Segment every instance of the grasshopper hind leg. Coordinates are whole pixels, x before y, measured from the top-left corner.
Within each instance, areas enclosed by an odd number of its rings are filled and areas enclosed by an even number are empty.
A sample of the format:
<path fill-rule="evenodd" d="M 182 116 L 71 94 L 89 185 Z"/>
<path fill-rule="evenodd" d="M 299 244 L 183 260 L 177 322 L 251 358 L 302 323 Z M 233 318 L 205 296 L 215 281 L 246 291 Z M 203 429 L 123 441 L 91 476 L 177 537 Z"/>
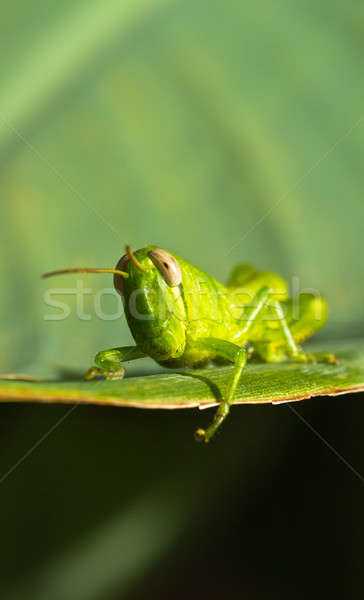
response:
<path fill-rule="evenodd" d="M 300 294 L 302 295 L 282 303 L 282 305 L 286 304 L 288 326 L 292 337 L 296 346 L 309 337 L 318 330 L 326 323 L 327 317 L 327 304 L 324 298 L 310 294 Z M 304 352 L 298 345 L 297 352 L 289 353 L 290 357 L 294 360 L 305 363 L 325 362 L 331 364 L 339 363 L 334 354 L 329 352 L 309 353 Z"/>
<path fill-rule="evenodd" d="M 284 301 L 274 303 L 273 305 L 280 324 L 280 330 L 279 339 L 264 342 L 260 341 L 254 343 L 254 350 L 265 362 L 280 362 L 291 358 L 294 362 L 307 363 L 325 362 L 331 364 L 335 364 L 338 362 L 334 354 L 329 352 L 313 353 L 308 353 L 302 350 L 299 344 L 312 335 L 325 324 L 327 316 L 327 303 L 322 297 L 309 294 L 302 294 L 295 298 Z"/>
<path fill-rule="evenodd" d="M 295 320 L 293 312 L 293 301 L 286 301 L 286 311 L 283 303 L 277 300 L 269 302 L 279 324 L 280 332 L 277 328 L 278 337 L 272 339 L 266 344 L 258 342 L 256 347 L 266 361 L 275 362 L 286 359 L 287 355 L 293 360 L 304 363 L 322 361 L 330 363 L 336 363 L 336 357 L 330 353 L 308 354 L 301 349 L 298 344 L 323 325 L 326 319 L 327 306 L 323 299 L 301 295 L 305 297 L 299 299 L 301 312 L 299 312 L 299 318 Z M 229 413 L 239 381 L 246 365 L 248 357 L 245 344 L 240 347 L 226 340 L 219 340 L 211 338 L 206 338 L 196 342 L 203 349 L 209 349 L 215 352 L 217 356 L 221 357 L 235 363 L 228 384 L 226 395 L 220 403 L 210 426 L 206 429 L 197 429 L 194 436 L 197 441 L 209 442 L 212 437 L 224 421 Z M 262 287 L 257 294 L 251 308 L 246 312 L 246 324 L 244 332 L 248 341 L 249 334 L 268 300 L 270 289 L 266 287 Z"/>

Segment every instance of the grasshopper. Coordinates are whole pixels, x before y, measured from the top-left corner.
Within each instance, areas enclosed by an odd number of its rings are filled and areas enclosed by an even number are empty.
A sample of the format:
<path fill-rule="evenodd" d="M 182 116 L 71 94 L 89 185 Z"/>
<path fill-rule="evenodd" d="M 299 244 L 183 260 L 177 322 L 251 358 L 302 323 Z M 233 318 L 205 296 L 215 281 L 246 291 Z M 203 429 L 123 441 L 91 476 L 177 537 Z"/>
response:
<path fill-rule="evenodd" d="M 88 370 L 85 376 L 87 380 L 100 376 L 112 380 L 122 379 L 124 375 L 123 362 L 149 356 L 163 366 L 173 368 L 201 366 L 210 362 L 232 362 L 233 366 L 227 388 L 211 423 L 206 429 L 198 428 L 195 433 L 195 440 L 208 442 L 227 417 L 240 379 L 252 352 L 266 362 L 277 362 L 289 359 L 303 363 L 321 362 L 336 363 L 336 358 L 332 353 L 310 354 L 303 351 L 299 344 L 324 325 L 327 315 L 327 303 L 321 296 L 303 294 L 289 299 L 287 285 L 283 278 L 276 273 L 260 271 L 249 265 L 242 264 L 233 269 L 226 286 L 172 252 L 152 245 L 133 252 L 129 245 L 114 269 L 79 268 L 46 273 L 44 277 L 72 272 L 113 273 L 115 290 L 122 296 L 126 318 L 136 345 L 103 350 L 95 356 L 95 365 Z"/>

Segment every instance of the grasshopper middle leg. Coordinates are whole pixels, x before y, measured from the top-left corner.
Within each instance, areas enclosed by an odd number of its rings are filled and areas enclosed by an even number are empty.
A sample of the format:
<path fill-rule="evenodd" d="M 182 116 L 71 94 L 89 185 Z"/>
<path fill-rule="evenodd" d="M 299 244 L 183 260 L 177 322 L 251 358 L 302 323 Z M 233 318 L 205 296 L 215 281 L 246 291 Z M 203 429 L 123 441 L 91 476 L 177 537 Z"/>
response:
<path fill-rule="evenodd" d="M 212 423 L 206 430 L 199 428 L 195 433 L 195 440 L 208 442 L 226 418 L 229 413 L 239 381 L 247 361 L 247 352 L 244 346 L 239 346 L 228 341 L 212 338 L 206 338 L 196 342 L 200 347 L 210 350 L 220 356 L 234 362 L 234 366 L 225 397 L 220 403 Z M 247 310 L 245 320 L 245 325 L 242 331 L 242 339 L 248 340 L 249 333 L 266 304 L 271 290 L 265 286 L 259 290 L 254 299 L 251 307 Z"/>

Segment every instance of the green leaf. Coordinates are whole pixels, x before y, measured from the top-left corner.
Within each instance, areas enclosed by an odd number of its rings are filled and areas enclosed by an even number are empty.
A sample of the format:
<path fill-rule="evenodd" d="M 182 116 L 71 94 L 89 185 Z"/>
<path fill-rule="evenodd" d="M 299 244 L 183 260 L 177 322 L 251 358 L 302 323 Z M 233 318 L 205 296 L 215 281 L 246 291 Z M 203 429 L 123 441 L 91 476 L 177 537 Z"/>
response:
<path fill-rule="evenodd" d="M 85 277 L 85 320 L 77 315 L 76 298 L 67 292 L 56 297 L 72 310 L 64 322 L 46 319 L 58 311 L 47 306 L 44 295 L 50 285 L 38 277 L 44 271 L 70 266 L 114 266 L 129 241 L 135 249 L 151 242 L 171 249 L 224 282 L 237 262 L 244 262 L 300 280 L 300 289 L 316 289 L 329 300 L 330 320 L 322 335 L 337 339 L 363 336 L 364 271 L 362 226 L 364 217 L 362 151 L 364 141 L 362 56 L 363 34 L 358 3 L 309 2 L 187 2 L 163 0 L 111 0 L 106 3 L 72 0 L 51 4 L 45 0 L 2 2 L 0 134 L 1 208 L 0 231 L 0 372 L 23 372 L 48 377 L 62 364 L 82 374 L 100 349 L 133 343 L 124 318 L 108 319 L 116 310 L 114 297 L 102 295 L 104 319 L 96 318 L 95 295 L 113 279 Z M 2 486 L 2 598 L 9 584 L 21 586 L 13 597 L 34 600 L 76 597 L 80 599 L 126 597 L 132 580 L 153 596 L 143 576 L 160 561 L 160 570 L 149 574 L 153 581 L 168 575 L 162 595 L 173 594 L 176 580 L 170 572 L 172 541 L 190 533 L 195 548 L 200 521 L 190 515 L 192 502 L 199 504 L 203 515 L 218 505 L 218 511 L 206 525 L 200 554 L 211 557 L 211 533 L 228 512 L 251 502 L 274 523 L 274 506 L 299 508 L 303 532 L 323 513 L 331 524 L 336 519 L 335 508 L 354 498 L 350 486 L 337 498 L 339 476 L 325 481 L 328 503 L 313 489 L 314 511 L 311 515 L 295 493 L 286 468 L 292 456 L 301 478 L 316 485 L 314 468 L 320 464 L 319 446 L 311 463 L 288 410 L 242 409 L 206 454 L 191 441 L 195 414 L 84 408 L 73 413 Z M 25 401 L 93 401 L 146 406 L 158 401 L 166 407 L 180 395 L 181 403 L 210 405 L 224 390 L 228 368 L 86 384 L 59 373 L 59 382 L 0 381 L 1 398 L 24 403 L 1 406 L 2 446 L 0 472 L 5 474 L 68 410 L 58 404 L 32 406 Z M 239 388 L 240 401 L 286 399 L 331 391 L 359 389 L 363 384 L 362 343 L 344 346 L 341 342 L 333 347 L 343 359 L 340 367 L 250 364 Z M 335 442 L 334 432 L 340 432 L 340 449 L 348 448 L 347 457 L 360 464 L 360 436 L 352 433 L 361 418 L 359 401 L 351 411 L 345 401 L 345 417 L 330 406 L 329 442 Z M 233 558 L 258 582 L 261 565 L 249 540 L 249 527 L 255 524 L 250 512 L 240 517 L 239 550 L 230 545 L 228 572 L 234 570 Z M 283 548 L 289 545 L 284 529 L 268 525 L 274 553 L 254 530 L 252 539 L 271 556 L 265 580 L 276 582 Z M 347 581 L 355 579 L 355 557 L 360 556 L 361 527 L 354 537 L 346 526 L 347 537 L 337 537 L 338 547 L 347 549 L 353 571 L 344 573 Z M 296 563 L 283 567 L 295 580 L 299 575 L 299 552 L 310 554 L 300 542 Z M 74 289 L 78 283 L 72 276 L 54 284 L 57 288 Z M 189 546 L 173 560 L 184 573 Z M 160 483 L 168 487 L 160 497 L 153 493 Z M 220 573 L 227 573 L 216 543 Z M 277 479 L 272 499 L 272 462 Z M 360 510 L 352 515 L 357 526 L 361 522 Z M 172 493 L 175 481 L 181 482 L 180 493 Z M 159 553 L 169 544 L 168 561 Z M 126 367 L 133 376 L 138 363 Z M 197 562 L 202 586 L 204 574 Z"/>
<path fill-rule="evenodd" d="M 193 370 L 187 370 L 176 373 L 127 378 L 121 381 L 23 381 L 4 379 L 0 382 L 0 398 L 4 401 L 20 401 L 85 403 L 155 409 L 203 408 L 215 405 L 220 400 L 233 366 Z M 364 340 L 332 344 L 329 349 L 334 351 L 340 361 L 338 365 L 320 364 L 300 364 L 289 362 L 275 364 L 257 363 L 250 363 L 240 381 L 234 404 L 265 403 L 278 403 L 309 398 L 313 396 L 332 395 L 364 390 Z M 314 350 L 328 350 L 328 344 L 323 348 L 318 348 L 316 343 Z"/>

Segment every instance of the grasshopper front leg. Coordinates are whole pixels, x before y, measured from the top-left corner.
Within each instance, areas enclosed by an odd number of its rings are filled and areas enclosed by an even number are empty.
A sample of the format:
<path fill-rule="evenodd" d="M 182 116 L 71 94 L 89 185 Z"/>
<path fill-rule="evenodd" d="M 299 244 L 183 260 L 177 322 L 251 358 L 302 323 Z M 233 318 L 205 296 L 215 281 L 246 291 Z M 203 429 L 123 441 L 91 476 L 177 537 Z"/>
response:
<path fill-rule="evenodd" d="M 124 347 L 120 347 L 99 352 L 94 359 L 97 366 L 91 367 L 86 373 L 84 377 L 85 380 L 89 380 L 95 377 L 100 376 L 110 380 L 122 379 L 124 376 L 125 370 L 120 363 L 137 359 L 146 356 L 137 346 L 126 346 Z"/>

